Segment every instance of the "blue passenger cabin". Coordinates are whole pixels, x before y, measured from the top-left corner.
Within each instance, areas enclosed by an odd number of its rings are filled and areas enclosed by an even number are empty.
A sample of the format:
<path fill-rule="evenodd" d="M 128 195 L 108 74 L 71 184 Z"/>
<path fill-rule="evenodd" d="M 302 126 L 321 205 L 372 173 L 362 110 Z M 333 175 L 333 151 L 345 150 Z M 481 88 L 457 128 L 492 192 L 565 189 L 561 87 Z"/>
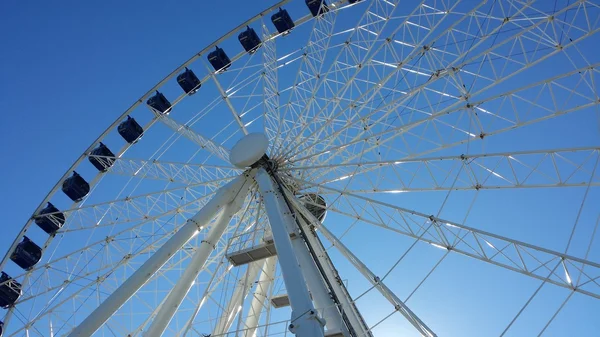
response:
<path fill-rule="evenodd" d="M 271 20 L 273 24 L 276 28 L 279 33 L 285 34 L 290 33 L 288 32 L 296 26 L 286 10 L 279 8 L 278 12 L 272 15 Z"/>
<path fill-rule="evenodd" d="M 324 0 L 305 0 L 305 2 L 310 11 L 314 18 L 315 17 L 325 13 L 329 11 L 328 7 Z"/>
<path fill-rule="evenodd" d="M 241 44 L 247 53 L 253 54 L 259 47 L 262 42 L 257 34 L 254 29 L 247 26 L 247 29 L 238 35 L 238 39 Z"/>
<path fill-rule="evenodd" d="M 62 187 L 62 190 L 69 198 L 75 202 L 79 202 L 90 192 L 90 187 L 86 180 L 74 171 L 72 176 L 64 180 Z"/>
<path fill-rule="evenodd" d="M 42 230 L 51 235 L 53 234 L 63 226 L 65 222 L 65 218 L 64 214 L 57 209 L 52 203 L 48 202 L 47 206 L 43 209 L 40 212 L 35 218 L 34 221 Z"/>
<path fill-rule="evenodd" d="M 22 293 L 22 285 L 13 279 L 7 274 L 5 272 L 1 272 L 0 277 L 0 308 L 7 308 L 15 304 L 17 300 L 18 300 Z"/>
<path fill-rule="evenodd" d="M 92 150 L 88 158 L 91 164 L 99 170 L 99 171 L 104 172 L 113 165 L 115 160 L 115 156 L 109 148 L 104 144 L 100 142 L 98 147 Z"/>
<path fill-rule="evenodd" d="M 166 114 L 170 112 L 171 110 L 171 104 L 166 98 L 163 94 L 158 91 L 156 91 L 155 95 L 154 95 L 147 100 L 147 105 L 154 109 L 162 114 Z"/>
<path fill-rule="evenodd" d="M 138 124 L 134 118 L 127 116 L 127 119 L 121 123 L 118 127 L 118 133 L 129 143 L 135 143 L 143 134 L 143 128 Z"/>
<path fill-rule="evenodd" d="M 23 236 L 23 241 L 19 243 L 11 255 L 10 259 L 22 268 L 26 270 L 30 269 L 32 267 L 37 263 L 38 263 L 42 256 L 42 249 L 36 244 L 27 237 Z"/>
<path fill-rule="evenodd" d="M 208 54 L 208 60 L 216 71 L 224 71 L 231 66 L 231 62 L 229 58 L 226 54 L 223 49 L 222 49 L 217 46 L 216 49 Z"/>
<path fill-rule="evenodd" d="M 178 83 L 185 93 L 191 95 L 197 92 L 197 90 L 201 87 L 201 83 L 197 76 L 194 73 L 194 72 L 186 67 L 184 72 L 177 76 L 177 81 Z"/>

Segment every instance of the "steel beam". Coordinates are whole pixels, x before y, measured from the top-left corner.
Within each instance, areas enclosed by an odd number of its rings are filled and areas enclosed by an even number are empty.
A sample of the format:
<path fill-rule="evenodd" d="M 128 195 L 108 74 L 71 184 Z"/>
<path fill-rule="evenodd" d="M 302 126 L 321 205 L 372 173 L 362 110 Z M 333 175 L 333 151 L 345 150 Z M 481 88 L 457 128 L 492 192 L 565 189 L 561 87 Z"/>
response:
<path fill-rule="evenodd" d="M 168 260 L 203 228 L 215 215 L 224 205 L 232 201 L 243 187 L 246 182 L 246 176 L 239 176 L 227 185 L 223 186 L 207 204 L 195 215 L 186 221 L 186 223 L 178 231 L 122 284 L 109 296 L 86 318 L 67 336 L 69 337 L 88 337 L 92 335 L 155 274 Z"/>
<path fill-rule="evenodd" d="M 208 258 L 214 249 L 216 244 L 220 239 L 234 215 L 240 210 L 248 191 L 249 185 L 247 181 L 239 194 L 235 197 L 233 201 L 224 206 L 222 211 L 212 225 L 208 233 L 199 246 L 193 256 L 188 266 L 169 294 L 164 305 L 162 305 L 152 323 L 144 335 L 146 337 L 160 337 L 164 332 L 198 276 L 202 270 Z"/>
<path fill-rule="evenodd" d="M 268 257 L 264 262 L 257 286 L 256 286 L 249 311 L 245 321 L 245 325 L 246 329 L 244 333 L 244 337 L 255 337 L 256 331 L 260 318 L 269 290 L 274 279 L 275 269 L 277 259 L 274 257 Z"/>
<path fill-rule="evenodd" d="M 279 200 L 283 200 L 283 197 L 275 185 L 271 177 L 264 168 L 260 168 L 255 176 L 266 210 L 278 255 L 285 285 L 289 296 L 292 308 L 292 313 L 291 322 L 289 326 L 290 331 L 300 337 L 324 337 L 324 322 L 319 318 L 310 298 L 308 288 L 306 284 L 287 229 L 294 220 L 289 213 L 289 209 L 283 211 L 279 204 Z"/>

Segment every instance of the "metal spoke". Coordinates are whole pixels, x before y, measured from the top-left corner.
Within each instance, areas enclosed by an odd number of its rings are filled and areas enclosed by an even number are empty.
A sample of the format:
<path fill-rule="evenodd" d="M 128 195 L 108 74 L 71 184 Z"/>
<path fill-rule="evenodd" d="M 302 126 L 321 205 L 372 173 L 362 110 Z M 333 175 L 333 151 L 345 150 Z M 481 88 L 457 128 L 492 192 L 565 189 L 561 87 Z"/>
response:
<path fill-rule="evenodd" d="M 600 186 L 600 180 L 596 177 L 593 165 L 600 152 L 598 147 L 583 147 L 583 148 L 495 153 L 489 153 L 478 155 L 467 155 L 414 158 L 380 161 L 361 161 L 357 163 L 345 163 L 319 166 L 297 167 L 289 167 L 291 174 L 297 171 L 305 171 L 312 181 L 327 186 L 340 188 L 353 193 L 394 193 L 428 191 L 444 191 L 452 188 L 458 190 L 475 190 L 496 189 Z M 452 186 L 453 181 L 449 178 L 459 174 L 457 182 Z M 381 178 L 376 181 L 360 175 Z M 306 180 L 302 179 L 299 189 Z M 323 173 L 326 168 L 329 172 Z"/>
<path fill-rule="evenodd" d="M 165 114 L 161 114 L 158 116 L 160 121 L 171 129 L 175 132 L 180 134 L 195 143 L 201 148 L 206 150 L 213 155 L 221 159 L 228 164 L 229 161 L 229 151 L 222 146 L 214 142 L 210 139 L 202 135 L 195 131 L 190 127 L 186 125 L 182 125 Z"/>
<path fill-rule="evenodd" d="M 113 174 L 136 177 L 144 179 L 154 179 L 186 184 L 192 185 L 201 183 L 205 183 L 219 179 L 233 176 L 241 173 L 241 170 L 228 166 L 175 162 L 156 160 L 148 160 L 124 158 L 124 157 L 114 159 L 102 156 L 91 155 L 88 157 L 103 159 L 112 159 L 112 166 L 107 168 L 109 173 Z"/>
<path fill-rule="evenodd" d="M 331 232 L 316 219 L 312 213 L 298 202 L 295 202 L 296 210 L 309 219 L 310 225 L 314 226 L 323 233 L 323 234 L 363 275 L 394 307 L 398 311 L 417 329 L 422 336 L 433 337 L 437 335 L 419 319 L 419 317 L 415 314 L 384 284 L 382 280 L 378 277 Z"/>
<path fill-rule="evenodd" d="M 375 42 L 389 21 L 383 19 L 383 23 L 375 24 L 378 30 L 374 31 L 368 30 L 373 28 L 373 22 L 369 22 L 375 17 L 381 19 L 389 16 L 393 13 L 397 6 L 398 2 L 386 4 L 391 8 L 384 8 L 382 15 L 366 15 L 368 29 L 359 26 L 361 29 L 356 30 L 360 36 L 363 29 L 377 38 L 373 39 L 366 39 L 372 44 L 365 46 L 358 44 L 359 49 L 366 49 L 363 58 L 357 63 L 355 72 L 347 79 L 345 84 L 338 91 L 333 94 L 333 97 L 344 97 L 355 79 L 363 69 L 370 69 L 372 59 L 381 52 L 386 50 L 388 45 L 391 40 L 387 39 L 387 43 L 382 43 L 373 51 L 375 47 Z M 373 97 L 377 94 L 382 86 L 392 77 L 394 73 L 392 73 L 368 90 L 363 93 L 350 105 L 336 114 L 332 113 L 339 107 L 342 100 L 336 100 L 335 105 L 331 108 L 331 112 L 328 117 L 329 120 L 339 117 L 347 108 L 354 108 L 353 104 L 357 101 L 361 100 L 373 91 Z M 435 27 L 443 21 L 444 16 L 442 19 L 435 23 L 427 22 L 433 26 L 425 29 L 428 33 L 419 41 L 414 45 L 424 45 L 424 41 L 435 31 Z M 397 32 L 410 23 L 409 18 L 423 8 L 423 6 L 417 6 L 413 12 L 389 35 L 393 36 Z M 305 138 L 318 140 L 322 131 L 327 127 L 329 123 L 325 123 Z M 286 151 L 285 155 L 293 158 L 295 154 L 293 151 L 301 146 L 297 136 L 293 143 L 299 144 Z M 415 49 L 403 60 L 399 64 L 401 65 L 408 62 L 419 55 L 419 51 Z M 326 111 L 324 107 L 317 115 Z M 298 134 L 303 134 L 306 126 Z M 454 6 L 458 5 L 459 2 L 455 2 Z M 362 35 L 358 40 L 363 40 Z M 335 65 L 334 61 L 331 67 Z M 325 107 L 329 104 L 329 100 Z"/>
<path fill-rule="evenodd" d="M 478 101 L 473 101 L 492 86 L 496 86 L 502 82 L 518 74 L 520 72 L 511 72 L 494 79 L 490 79 L 491 84 L 475 92 L 470 92 L 468 96 L 456 94 L 450 104 L 420 108 L 408 106 L 411 112 L 406 118 L 408 120 L 412 120 L 421 115 L 426 119 L 414 121 L 399 127 L 388 127 L 379 132 L 368 128 L 358 131 L 352 142 L 342 143 L 344 147 L 368 139 L 379 137 L 383 135 L 401 132 L 401 134 L 425 122 L 434 121 L 443 116 L 455 111 L 480 107 L 484 102 L 488 102 L 508 95 L 497 96 Z M 430 92 L 427 88 L 441 79 L 445 81 L 452 77 L 456 71 L 462 72 L 467 65 L 482 59 L 486 61 L 491 52 L 516 39 L 520 38 L 525 32 L 521 32 L 493 45 L 479 54 L 459 64 L 451 64 L 427 77 L 427 73 L 423 73 L 419 85 L 411 85 L 408 90 L 397 98 L 393 95 L 389 102 L 382 106 L 377 106 L 365 115 L 354 114 L 355 119 L 348 122 L 346 126 L 330 135 L 329 141 L 340 135 L 342 131 L 346 130 L 355 123 L 360 122 L 379 111 L 388 110 L 383 115 L 374 120 L 373 124 L 384 121 L 397 108 L 407 108 L 407 104 L 414 100 L 415 95 Z M 577 42 L 595 34 L 598 29 L 593 29 L 586 32 L 579 38 L 566 44 L 559 49 L 553 49 L 541 57 L 533 59 L 522 66 L 521 71 L 530 67 L 566 49 L 574 46 Z M 580 71 L 592 71 L 597 65 L 587 66 L 558 76 L 550 81 L 570 76 L 579 76 Z M 532 120 L 526 121 L 519 117 L 518 110 L 516 114 L 516 125 L 523 125 L 530 124 Z M 568 108 L 563 107 L 551 110 L 554 114 L 559 115 L 569 112 Z M 541 20 L 527 29 L 532 30 L 545 22 Z M 523 117 L 538 117 L 526 110 Z M 492 130 L 481 130 L 486 135 L 490 135 Z M 524 91 L 531 86 L 528 86 L 519 90 L 513 90 L 513 92 Z M 318 143 L 313 143 L 313 147 L 323 141 L 321 136 Z M 322 150 L 310 156 L 323 154 Z M 303 153 L 310 150 L 310 148 L 303 148 Z M 578 103 L 574 100 L 569 100 L 573 105 Z M 511 125 L 505 129 L 513 129 L 515 125 Z M 295 161 L 303 160 L 307 156 L 303 156 Z M 462 60 L 463 56 L 458 56 L 456 60 Z M 592 99 L 592 104 L 596 105 L 598 102 Z M 545 119 L 544 117 L 533 120 L 537 121 Z M 512 109 L 509 116 L 514 116 Z M 500 106 L 508 106 L 509 104 L 500 104 Z M 564 12 L 570 7 L 560 10 Z M 471 137 L 479 137 L 479 133 Z M 577 106 L 581 109 L 587 106 Z M 540 99 L 540 95 L 536 95 L 537 99 Z M 545 84 L 545 81 L 536 86 Z M 520 102 L 523 98 L 517 97 Z M 545 111 L 547 106 L 542 105 Z M 576 7 L 577 3 L 570 6 Z M 537 53 L 537 49 L 531 52 Z M 438 96 L 443 93 L 437 92 Z M 333 148 L 326 151 L 336 150 Z M 546 85 L 540 89 L 544 90 Z M 483 112 L 488 113 L 484 108 Z M 463 54 L 468 55 L 468 51 Z M 361 109 L 366 108 L 362 105 Z M 405 119 L 401 117 L 400 121 Z"/>
<path fill-rule="evenodd" d="M 277 135 L 280 134 L 282 118 L 279 103 L 279 91 L 278 76 L 277 59 L 276 44 L 264 21 L 261 24 L 263 42 L 261 46 L 264 67 L 264 71 L 262 75 L 263 90 L 264 122 L 264 132 L 272 142 L 271 146 L 280 146 L 280 137 Z"/>
<path fill-rule="evenodd" d="M 502 267 L 537 279 L 544 280 L 548 271 L 548 266 L 562 261 L 563 265 L 562 270 L 554 271 L 548 278 L 547 282 L 590 296 L 600 299 L 600 264 L 592 261 L 572 256 L 463 225 L 458 223 L 394 205 L 329 187 L 314 185 L 313 189 L 316 193 L 327 192 L 334 192 L 338 194 L 338 200 L 333 204 L 328 206 L 327 209 L 360 221 L 388 229 L 394 232 L 414 238 L 438 248 L 454 252 Z M 385 215 L 389 222 L 382 222 L 379 214 Z M 310 203 L 315 206 L 322 207 L 315 203 Z M 580 278 L 577 284 L 572 282 Z"/>
<path fill-rule="evenodd" d="M 536 91 L 544 91 L 553 82 L 562 79 L 567 79 L 572 76 L 580 77 L 582 72 L 589 72 L 594 75 L 599 73 L 595 66 L 578 69 L 538 83 L 533 84 L 501 94 L 493 96 L 483 101 L 476 102 L 467 107 L 464 103 L 454 104 L 457 108 L 444 110 L 430 115 L 424 114 L 425 118 L 402 126 L 387 128 L 380 132 L 365 136 L 303 158 L 295 159 L 300 163 L 310 158 L 310 163 L 327 164 L 345 149 L 351 146 L 368 140 L 379 139 L 375 144 L 370 146 L 365 152 L 370 152 L 387 143 L 393 142 L 397 139 L 404 139 L 405 135 L 414 129 L 421 126 L 425 128 L 430 124 L 437 124 L 437 118 L 462 109 L 494 103 L 503 106 L 512 106 L 503 102 L 507 101 L 513 101 L 519 92 L 525 92 L 532 89 Z M 434 143 L 434 149 L 420 152 L 413 151 L 401 153 L 407 157 L 412 158 L 420 156 L 446 148 L 454 147 L 472 140 L 482 139 L 489 136 L 513 130 L 518 128 L 577 111 L 600 105 L 597 99 L 590 97 L 582 105 L 580 101 L 570 102 L 574 106 L 567 106 L 560 110 L 547 109 L 536 106 L 536 102 L 532 102 L 530 109 L 526 115 L 532 119 L 527 120 L 518 117 L 508 125 L 501 125 L 498 130 L 489 129 L 483 134 L 478 134 L 467 132 L 465 138 L 457 141 L 449 140 L 440 140 L 444 143 Z M 518 115 L 517 108 L 513 105 L 510 110 L 505 111 L 506 115 Z M 345 163 L 354 161 L 360 156 L 354 155 L 345 159 Z M 322 155 L 327 155 L 328 159 L 318 160 Z M 531 109 L 536 113 L 530 113 Z"/>
<path fill-rule="evenodd" d="M 332 11 L 316 18 L 312 30 L 302 57 L 299 63 L 294 84 L 291 88 L 288 99 L 289 103 L 284 106 L 283 110 L 283 114 L 280 118 L 278 132 L 278 136 L 282 138 L 281 144 L 273 144 L 276 156 L 283 149 L 284 145 L 298 133 L 298 125 L 303 125 L 309 122 L 312 118 L 309 111 L 313 110 L 319 106 L 314 101 L 316 93 L 328 75 L 320 76 L 329 51 L 329 46 L 335 27 L 335 20 L 337 16 L 337 10 Z M 302 102 L 300 106 L 291 103 L 293 102 Z"/>

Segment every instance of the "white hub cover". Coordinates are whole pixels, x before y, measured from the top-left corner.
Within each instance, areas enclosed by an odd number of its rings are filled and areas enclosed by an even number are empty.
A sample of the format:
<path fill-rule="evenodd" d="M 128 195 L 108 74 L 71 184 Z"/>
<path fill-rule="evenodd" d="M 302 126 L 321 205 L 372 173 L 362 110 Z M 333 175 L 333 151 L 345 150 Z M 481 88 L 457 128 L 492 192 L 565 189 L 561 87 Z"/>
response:
<path fill-rule="evenodd" d="M 262 133 L 250 133 L 238 141 L 232 148 L 229 156 L 231 164 L 239 168 L 246 168 L 257 162 L 267 151 L 269 144 L 267 137 Z"/>

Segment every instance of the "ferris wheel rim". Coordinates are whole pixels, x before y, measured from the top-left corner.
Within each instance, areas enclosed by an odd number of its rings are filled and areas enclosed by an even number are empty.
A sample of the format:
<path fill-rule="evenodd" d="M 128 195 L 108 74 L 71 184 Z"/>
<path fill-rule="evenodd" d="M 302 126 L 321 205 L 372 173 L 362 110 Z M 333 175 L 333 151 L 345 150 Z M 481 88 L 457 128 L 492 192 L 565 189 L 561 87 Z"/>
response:
<path fill-rule="evenodd" d="M 160 87 L 165 81 L 174 76 L 181 70 L 186 66 L 184 64 L 170 74 L 158 84 L 143 96 L 116 121 L 107 129 L 104 132 L 79 158 L 73 165 L 65 174 L 57 184 L 54 188 L 54 191 L 49 193 L 49 195 L 45 199 L 49 199 L 56 191 L 61 182 L 68 176 L 72 169 L 76 168 L 81 161 L 86 157 L 88 152 L 92 149 L 100 142 L 101 142 L 105 135 L 116 127 L 116 126 L 121 120 L 127 116 L 128 112 L 136 107 L 141 104 L 144 99 L 151 95 L 154 90 Z M 9 254 L 15 247 L 11 247 L 0 265 L 4 264 L 8 258 Z M 239 30 L 239 28 L 243 28 L 246 23 L 244 23 L 233 30 L 230 34 Z M 38 212 L 42 208 L 46 201 L 42 202 L 34 214 Z M 129 145 L 125 145 L 125 150 L 119 152 L 118 158 L 126 151 Z M 20 233 L 20 236 L 13 242 L 13 246 L 16 245 L 22 236 Z M 591 146 L 586 149 L 597 151 L 599 148 Z M 212 44 L 214 45 L 204 48 L 206 49 L 210 49 L 219 42 L 217 41 Z M 26 226 L 30 226 L 33 218 L 27 221 Z M 291 170 L 294 168 L 286 167 L 282 167 L 282 170 Z M 580 259 L 572 256 L 566 256 L 575 260 Z M 194 60 L 201 55 L 201 53 L 199 53 L 195 56 Z M 307 164 L 303 167 L 314 167 L 309 164 Z M 155 122 L 157 117 L 155 116 L 151 123 Z M 212 73 L 206 76 L 214 76 L 215 73 Z M 26 228 L 24 226 L 22 232 L 26 231 Z M 102 175 L 102 173 L 98 173 L 97 177 Z M 322 167 L 328 166 L 327 164 L 323 164 Z M 292 0 L 282 1 L 283 2 L 287 2 Z M 280 4 L 272 6 L 276 7 Z M 265 12 L 272 10 L 271 8 Z M 190 59 L 190 64 L 193 60 Z M 301 134 L 299 132 L 298 136 Z M 222 39 L 226 36 L 225 36 L 220 39 Z"/>

